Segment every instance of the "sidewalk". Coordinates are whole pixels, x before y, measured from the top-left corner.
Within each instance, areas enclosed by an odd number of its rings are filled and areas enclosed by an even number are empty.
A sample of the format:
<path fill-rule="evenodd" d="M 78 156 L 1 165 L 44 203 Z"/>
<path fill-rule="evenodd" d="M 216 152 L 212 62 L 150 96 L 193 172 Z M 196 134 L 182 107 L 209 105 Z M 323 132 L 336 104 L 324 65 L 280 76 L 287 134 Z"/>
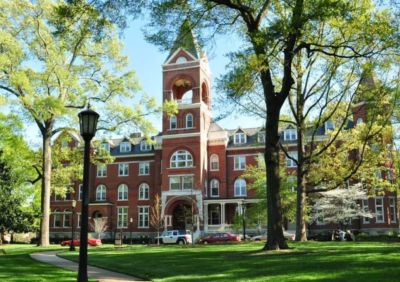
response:
<path fill-rule="evenodd" d="M 144 281 L 134 277 L 119 273 L 106 270 L 101 268 L 90 266 L 88 264 L 88 276 L 89 278 L 98 280 L 100 282 L 123 282 L 140 281 Z M 56 255 L 58 251 L 49 251 L 47 252 L 41 252 L 29 254 L 32 258 L 38 261 L 53 265 L 73 271 L 78 272 L 78 264 L 69 260 L 61 258 Z"/>

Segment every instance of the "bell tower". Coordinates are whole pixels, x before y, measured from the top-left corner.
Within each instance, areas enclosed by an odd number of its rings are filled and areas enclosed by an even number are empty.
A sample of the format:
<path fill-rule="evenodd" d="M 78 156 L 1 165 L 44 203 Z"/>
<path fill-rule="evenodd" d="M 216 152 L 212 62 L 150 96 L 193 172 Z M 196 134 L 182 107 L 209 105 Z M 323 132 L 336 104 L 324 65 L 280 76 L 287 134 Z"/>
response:
<path fill-rule="evenodd" d="M 163 66 L 163 101 L 175 101 L 178 106 L 178 112 L 173 116 L 163 115 L 162 130 L 162 179 L 161 184 L 163 213 L 165 217 L 166 227 L 170 229 L 186 229 L 195 226 L 194 230 L 199 231 L 203 219 L 202 202 L 207 173 L 207 135 L 211 121 L 211 112 L 210 74 L 207 57 L 201 50 L 192 32 L 189 21 L 185 21 L 181 27 L 176 40 Z M 186 208 L 194 211 L 194 216 L 189 219 L 179 213 Z"/>

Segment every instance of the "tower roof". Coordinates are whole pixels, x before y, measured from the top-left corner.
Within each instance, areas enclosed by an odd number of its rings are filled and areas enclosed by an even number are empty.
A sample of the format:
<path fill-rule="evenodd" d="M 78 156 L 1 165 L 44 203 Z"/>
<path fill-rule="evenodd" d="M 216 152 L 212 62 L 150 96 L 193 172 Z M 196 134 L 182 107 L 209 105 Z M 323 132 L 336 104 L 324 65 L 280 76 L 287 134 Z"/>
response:
<path fill-rule="evenodd" d="M 372 90 L 376 89 L 376 83 L 374 77 L 374 73 L 372 69 L 368 68 L 364 69 L 361 75 L 359 83 L 356 90 L 356 95 L 354 99 L 354 103 L 364 102 L 370 98 L 368 92 L 372 91 Z"/>
<path fill-rule="evenodd" d="M 179 31 L 176 39 L 171 49 L 166 61 L 180 48 L 184 49 L 197 59 L 201 58 L 201 49 L 192 31 L 190 22 L 186 19 L 182 24 Z"/>

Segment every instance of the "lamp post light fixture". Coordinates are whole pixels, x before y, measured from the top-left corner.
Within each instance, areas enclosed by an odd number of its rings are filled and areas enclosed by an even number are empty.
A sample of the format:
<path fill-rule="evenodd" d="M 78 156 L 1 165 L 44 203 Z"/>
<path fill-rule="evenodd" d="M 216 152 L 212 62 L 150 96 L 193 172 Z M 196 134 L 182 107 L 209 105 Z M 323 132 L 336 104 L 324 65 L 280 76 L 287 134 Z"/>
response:
<path fill-rule="evenodd" d="M 84 140 L 84 157 L 83 180 L 82 192 L 81 215 L 81 223 L 80 242 L 79 259 L 78 282 L 88 282 L 87 269 L 87 260 L 88 226 L 88 218 L 89 196 L 89 179 L 90 157 L 90 141 L 94 136 L 96 132 L 99 115 L 94 111 L 88 108 L 88 109 L 82 111 L 78 114 L 80 125 L 80 133 Z"/>
<path fill-rule="evenodd" d="M 74 234 L 75 229 L 74 224 L 75 210 L 76 204 L 76 200 L 72 200 L 72 219 L 71 224 L 72 222 L 71 238 L 71 242 L 69 250 L 71 251 L 75 251 L 74 238 L 75 237 Z"/>

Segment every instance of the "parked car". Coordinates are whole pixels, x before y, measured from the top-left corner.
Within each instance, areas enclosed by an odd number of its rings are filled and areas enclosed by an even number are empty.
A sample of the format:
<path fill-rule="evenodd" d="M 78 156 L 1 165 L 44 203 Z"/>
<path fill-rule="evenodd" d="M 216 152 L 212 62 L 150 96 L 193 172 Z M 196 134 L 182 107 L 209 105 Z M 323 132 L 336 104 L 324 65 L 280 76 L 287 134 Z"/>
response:
<path fill-rule="evenodd" d="M 261 235 L 254 236 L 250 239 L 253 241 L 266 241 L 267 239 L 267 233 L 265 233 Z M 283 232 L 285 238 L 288 240 L 292 240 L 291 241 L 295 240 L 295 234 L 290 233 L 286 231 Z"/>
<path fill-rule="evenodd" d="M 207 236 L 200 239 L 199 242 L 205 244 L 212 243 L 233 242 L 240 242 L 240 240 L 241 240 L 239 235 L 232 234 L 227 232 L 223 232 L 225 233 L 219 233 L 211 234 Z"/>
<path fill-rule="evenodd" d="M 159 241 L 160 243 L 167 244 L 182 244 L 180 245 L 188 244 L 192 243 L 192 236 L 190 231 L 188 230 L 172 230 L 168 231 L 164 231 L 160 236 L 156 237 L 155 238 L 155 242 Z"/>
<path fill-rule="evenodd" d="M 88 245 L 93 246 L 97 246 L 102 245 L 101 239 L 88 239 Z M 70 246 L 71 244 L 71 240 L 66 240 L 61 242 L 61 246 Z M 76 246 L 80 246 L 80 241 L 79 239 L 75 239 L 74 241 L 73 239 L 73 244 Z"/>

